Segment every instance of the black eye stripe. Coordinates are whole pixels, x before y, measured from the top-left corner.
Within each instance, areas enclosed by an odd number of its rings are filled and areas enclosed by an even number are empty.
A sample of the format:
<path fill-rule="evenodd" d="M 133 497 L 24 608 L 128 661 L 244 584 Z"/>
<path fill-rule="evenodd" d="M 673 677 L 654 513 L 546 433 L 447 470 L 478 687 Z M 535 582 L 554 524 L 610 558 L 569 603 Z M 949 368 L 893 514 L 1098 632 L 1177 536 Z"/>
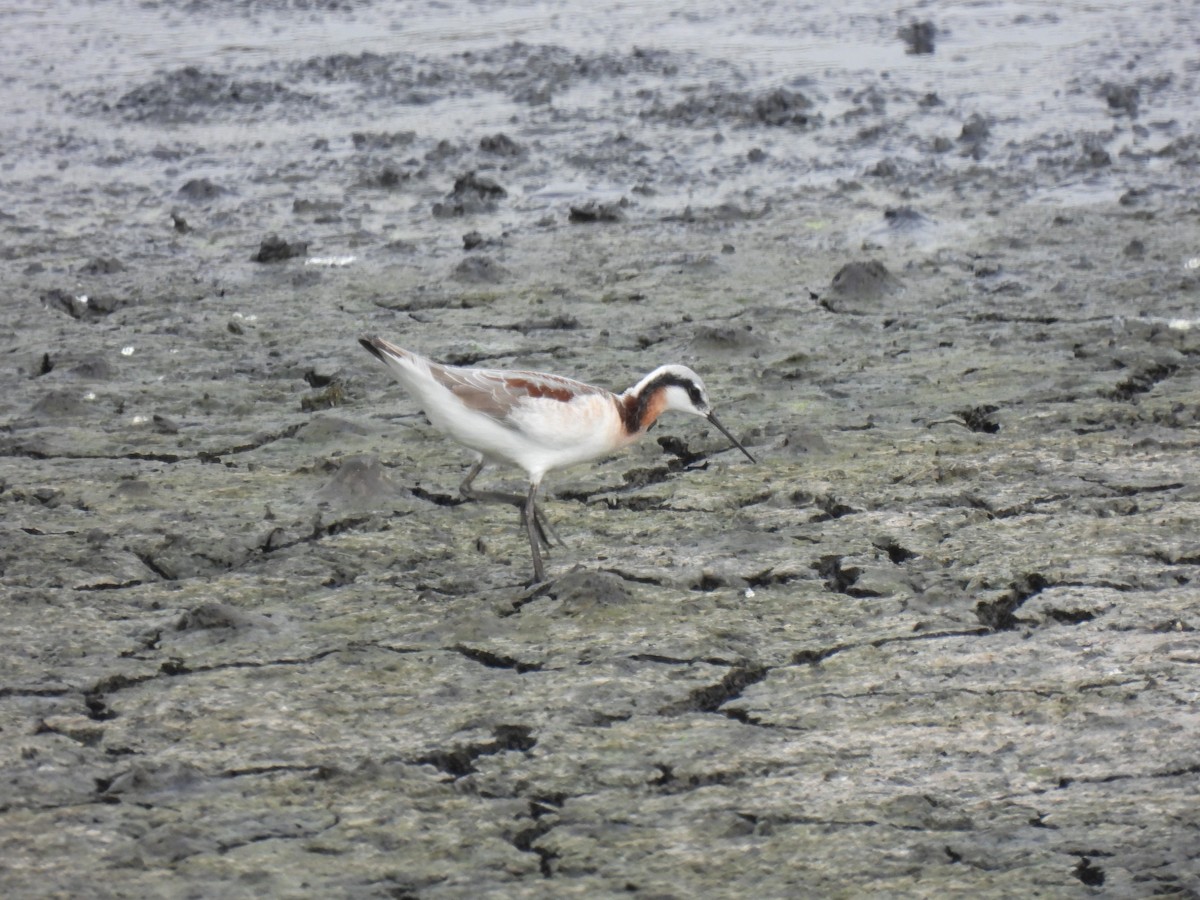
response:
<path fill-rule="evenodd" d="M 670 373 L 661 376 L 653 381 L 646 389 L 646 393 L 650 393 L 657 388 L 674 386 L 679 387 L 685 391 L 693 402 L 702 401 L 702 393 L 700 388 L 692 379 Z"/>

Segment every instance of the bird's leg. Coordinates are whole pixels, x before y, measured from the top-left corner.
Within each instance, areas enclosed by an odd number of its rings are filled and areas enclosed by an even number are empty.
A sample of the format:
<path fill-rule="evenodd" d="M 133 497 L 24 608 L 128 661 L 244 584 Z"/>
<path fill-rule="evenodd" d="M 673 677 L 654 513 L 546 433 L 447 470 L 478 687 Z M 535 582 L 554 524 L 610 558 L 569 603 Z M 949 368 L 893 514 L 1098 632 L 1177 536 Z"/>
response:
<path fill-rule="evenodd" d="M 477 490 L 470 486 L 485 466 L 485 462 L 481 459 L 471 467 L 459 488 L 460 495 L 463 499 L 481 502 L 501 503 L 515 506 L 523 511 L 527 499 L 519 494 L 496 491 Z M 561 546 L 567 546 L 550 525 L 540 507 L 535 506 L 534 524 L 537 529 L 539 540 L 548 551 L 551 547 L 550 536 Z"/>
<path fill-rule="evenodd" d="M 543 583 L 545 579 L 539 544 L 539 540 L 545 543 L 545 536 L 542 532 L 542 528 L 538 520 L 538 513 L 536 505 L 536 495 L 538 488 L 538 482 L 534 481 L 530 485 L 526 502 L 521 509 L 521 518 L 527 532 L 531 548 L 534 571 L 534 583 Z"/>
<path fill-rule="evenodd" d="M 484 461 L 480 460 L 471 467 L 459 488 L 460 496 L 466 500 L 473 500 L 481 502 L 502 503 L 519 507 L 523 507 L 526 501 L 526 497 L 520 494 L 497 491 L 475 489 L 471 486 L 474 480 L 481 472 L 486 465 Z"/>
<path fill-rule="evenodd" d="M 536 529 L 540 543 L 548 552 L 551 548 L 551 537 L 562 546 L 565 546 L 562 541 L 549 524 L 540 508 L 535 505 L 533 523 Z M 524 503 L 522 502 L 519 506 L 524 516 Z"/>
<path fill-rule="evenodd" d="M 473 491 L 471 487 L 474 480 L 481 472 L 485 464 L 481 457 L 472 466 L 465 477 L 459 488 L 460 496 L 464 499 L 473 499 Z"/>

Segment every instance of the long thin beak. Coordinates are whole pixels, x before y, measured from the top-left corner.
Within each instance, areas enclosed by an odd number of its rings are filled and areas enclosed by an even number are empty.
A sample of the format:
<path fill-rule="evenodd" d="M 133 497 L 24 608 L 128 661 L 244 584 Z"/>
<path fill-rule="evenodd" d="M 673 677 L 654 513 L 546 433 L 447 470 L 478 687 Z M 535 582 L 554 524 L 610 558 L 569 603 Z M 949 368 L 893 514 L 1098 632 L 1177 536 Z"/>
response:
<path fill-rule="evenodd" d="M 716 417 L 714 413 L 710 412 L 707 416 L 708 421 L 730 440 L 750 461 L 756 463 L 755 459 L 745 448 L 720 422 Z"/>

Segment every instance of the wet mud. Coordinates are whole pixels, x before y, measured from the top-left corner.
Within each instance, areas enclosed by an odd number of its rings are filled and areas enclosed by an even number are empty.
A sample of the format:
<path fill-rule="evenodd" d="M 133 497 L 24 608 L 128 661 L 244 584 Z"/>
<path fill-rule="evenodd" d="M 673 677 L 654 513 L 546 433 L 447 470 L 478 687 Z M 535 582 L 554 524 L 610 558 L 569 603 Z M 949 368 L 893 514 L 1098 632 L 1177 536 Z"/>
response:
<path fill-rule="evenodd" d="M 56 5 L 6 14 L 1 150 L 0 565 L 4 644 L 0 682 L 0 889 L 6 897 L 1123 896 L 1200 894 L 1198 709 L 1200 596 L 1200 200 L 1195 5 L 953 4 L 881 11 L 875 4 L 737 10 L 703 4 L 536 8 L 476 3 L 469 23 L 443 4 L 186 3 Z M 457 490 L 471 457 L 438 434 L 356 339 L 366 331 L 449 363 L 548 370 L 621 390 L 662 362 L 683 362 L 703 375 L 720 419 L 759 460 L 754 466 L 701 420 L 669 416 L 629 452 L 545 479 L 543 509 L 561 541 L 546 558 L 550 584 L 529 588 L 530 554 L 514 508 L 463 501 Z M 522 491 L 520 472 L 499 472 L 485 486 Z"/>

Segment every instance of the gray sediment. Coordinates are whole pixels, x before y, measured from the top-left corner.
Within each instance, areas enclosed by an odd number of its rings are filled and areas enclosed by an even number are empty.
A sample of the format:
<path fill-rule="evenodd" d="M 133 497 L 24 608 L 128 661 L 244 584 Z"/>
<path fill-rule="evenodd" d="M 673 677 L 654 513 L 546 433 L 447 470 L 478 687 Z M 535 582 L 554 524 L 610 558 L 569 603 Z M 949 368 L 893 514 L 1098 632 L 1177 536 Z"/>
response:
<path fill-rule="evenodd" d="M 645 38 L 608 51 L 503 39 L 355 52 L 276 50 L 107 71 L 118 35 L 75 29 L 69 4 L 0 38 L 13 61 L 1 141 L 0 578 L 5 649 L 0 664 L 0 892 L 9 897 L 353 896 L 376 897 L 1197 896 L 1200 891 L 1197 720 L 1200 547 L 1200 240 L 1192 5 L 1175 1 L 1154 17 L 1121 12 L 1122 42 L 1091 8 L 1070 5 L 1044 20 L 946 4 L 923 7 L 937 26 L 867 16 L 787 26 L 804 47 L 858 41 L 899 54 L 889 65 L 832 64 L 803 78 L 772 78 L 768 65 Z M 566 544 L 548 555 L 549 586 L 529 590 L 529 551 L 514 508 L 461 502 L 456 489 L 471 458 L 435 431 L 355 339 L 364 331 L 450 363 L 551 371 L 621 390 L 662 362 L 684 362 L 703 375 L 719 418 L 759 459 L 753 466 L 702 420 L 669 416 L 629 452 L 545 479 L 544 510 Z M 239 12 L 207 4 L 119 5 L 167 49 L 181 32 L 244 25 L 250 35 L 388 17 L 383 7 L 299 9 L 287 2 Z M 975 56 L 983 29 L 1019 48 L 1050 41 L 1057 53 Z M 1006 104 L 992 82 L 1023 58 L 1028 97 Z M 67 41 L 51 64 L 35 47 L 44 31 Z M 711 9 L 714 30 L 746 26 L 736 13 Z M 493 473 L 489 484 L 521 491 L 516 471 Z"/>

